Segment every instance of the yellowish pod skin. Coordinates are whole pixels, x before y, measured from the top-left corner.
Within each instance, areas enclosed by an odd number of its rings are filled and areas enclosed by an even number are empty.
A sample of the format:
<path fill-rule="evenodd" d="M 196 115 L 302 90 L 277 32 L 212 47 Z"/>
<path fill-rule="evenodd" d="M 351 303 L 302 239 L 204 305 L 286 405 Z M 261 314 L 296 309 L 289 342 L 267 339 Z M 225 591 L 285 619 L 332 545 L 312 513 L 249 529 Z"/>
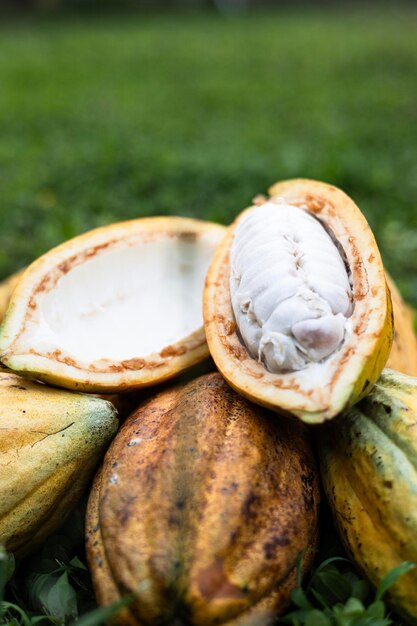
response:
<path fill-rule="evenodd" d="M 44 385 L 27 381 L 12 373 L 0 372 L 0 542 L 18 556 L 24 556 L 36 549 L 62 522 L 81 496 L 110 440 L 117 430 L 118 424 L 115 408 L 109 402 L 89 396 L 49 388 Z"/>
<path fill-rule="evenodd" d="M 130 592 L 137 592 L 137 600 L 115 620 L 119 625 L 150 626 L 156 623 L 172 623 L 186 615 L 188 624 L 242 626 L 269 624 L 288 604 L 290 593 L 296 583 L 296 561 L 299 554 L 304 553 L 304 568 L 311 563 L 317 536 L 319 489 L 317 471 L 304 427 L 295 421 L 283 420 L 276 424 L 262 409 L 250 404 L 232 390 L 217 372 L 201 377 L 184 386 L 169 389 L 149 400 L 128 418 L 109 450 L 91 491 L 87 516 L 87 554 L 98 603 L 104 606 Z"/>
<path fill-rule="evenodd" d="M 24 271 L 23 269 L 3 280 L 0 284 L 0 323 L 1 323 L 6 313 L 13 291 L 20 279 Z"/>
<path fill-rule="evenodd" d="M 341 537 L 347 550 L 358 566 L 376 587 L 390 570 L 404 561 L 417 561 L 417 379 L 386 369 L 369 395 L 365 399 L 323 430 L 318 438 L 322 480 Z M 390 592 L 388 597 L 396 610 L 412 624 L 417 624 L 417 568 L 398 580 Z"/>
<path fill-rule="evenodd" d="M 230 249 L 236 227 L 246 212 L 240 215 L 232 225 L 218 248 L 208 273 L 204 298 L 204 313 L 207 342 L 216 365 L 232 387 L 253 401 L 279 412 L 293 414 L 306 423 L 320 423 L 332 418 L 367 394 L 378 377 L 389 356 L 393 337 L 392 306 L 380 255 L 373 235 L 364 217 L 351 199 L 339 189 L 321 182 L 300 179 L 278 183 L 269 190 L 270 196 L 281 198 L 291 205 L 304 207 L 329 226 L 344 249 L 352 276 L 355 307 L 352 317 L 352 335 L 338 351 L 329 377 L 312 383 L 309 378 L 309 369 L 279 374 L 269 372 L 262 363 L 250 356 L 239 336 L 232 308 L 229 288 L 230 264 Z"/>
<path fill-rule="evenodd" d="M 29 344 L 21 344 L 28 326 L 39 324 L 36 318 L 40 300 L 44 294 L 55 288 L 61 278 L 78 266 L 95 258 L 135 240 L 142 242 L 174 238 L 198 242 L 209 238 L 214 246 L 222 237 L 225 230 L 223 226 L 194 219 L 169 216 L 137 219 L 98 228 L 61 244 L 38 259 L 25 270 L 12 295 L 6 315 L 0 330 L 0 359 L 5 366 L 21 374 L 55 385 L 78 391 L 98 393 L 119 393 L 158 384 L 182 372 L 207 358 L 209 354 L 203 327 L 197 328 L 187 336 L 149 355 L 140 355 L 122 360 L 113 360 L 109 358 L 101 358 L 86 366 L 57 348 L 46 352 L 38 351 Z"/>
<path fill-rule="evenodd" d="M 411 376 L 417 376 L 417 338 L 414 331 L 413 320 L 413 312 L 407 305 L 402 298 L 392 278 L 387 274 L 387 283 L 390 290 L 393 308 L 394 322 L 394 338 L 392 347 L 386 367 L 390 368 Z"/>

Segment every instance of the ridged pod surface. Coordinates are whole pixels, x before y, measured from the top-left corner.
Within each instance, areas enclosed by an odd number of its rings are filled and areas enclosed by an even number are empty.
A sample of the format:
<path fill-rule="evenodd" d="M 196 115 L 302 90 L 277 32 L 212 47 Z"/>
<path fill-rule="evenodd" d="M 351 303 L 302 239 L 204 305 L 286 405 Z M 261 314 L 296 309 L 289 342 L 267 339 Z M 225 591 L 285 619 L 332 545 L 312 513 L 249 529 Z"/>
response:
<path fill-rule="evenodd" d="M 412 310 L 404 301 L 392 278 L 387 274 L 387 283 L 389 287 L 392 299 L 394 322 L 394 339 L 389 358 L 386 364 L 387 368 L 393 369 L 410 376 L 417 376 L 417 338 L 414 329 L 414 315 Z"/>
<path fill-rule="evenodd" d="M 81 496 L 110 440 L 117 430 L 118 422 L 115 409 L 109 402 L 81 394 L 52 389 L 40 384 L 29 382 L 14 374 L 0 371 L 0 541 L 6 548 L 19 556 L 23 556 L 34 550 L 60 525 Z"/>
<path fill-rule="evenodd" d="M 386 369 L 369 395 L 335 422 L 328 425 L 318 438 L 323 482 L 342 539 L 347 550 L 358 566 L 374 585 L 378 584 L 387 572 L 404 561 L 417 562 L 417 379 Z M 417 624 L 417 568 L 401 578 L 389 592 L 389 599 L 396 610 L 413 624 Z"/>
<path fill-rule="evenodd" d="M 392 345 L 393 329 L 391 301 L 379 252 L 373 235 L 363 215 L 353 201 L 339 189 L 318 181 L 294 180 L 276 184 L 270 190 L 271 198 L 262 200 L 239 215 L 218 247 L 207 276 L 204 298 L 204 314 L 207 342 L 216 365 L 232 387 L 253 401 L 283 413 L 291 413 L 307 423 L 320 423 L 333 417 L 368 393 L 386 363 Z"/>
<path fill-rule="evenodd" d="M 217 372 L 201 377 L 183 387 L 174 387 L 149 400 L 130 416 L 109 449 L 90 496 L 87 518 L 87 555 L 98 602 L 105 606 L 129 592 L 136 592 L 137 600 L 119 616 L 117 623 L 124 626 L 162 624 L 251 626 L 267 624 L 288 604 L 290 592 L 295 585 L 297 555 L 304 553 L 304 568 L 310 565 L 317 535 L 319 490 L 317 473 L 306 432 L 301 424 L 287 420 L 274 423 L 263 409 L 250 404 L 232 390 Z"/>

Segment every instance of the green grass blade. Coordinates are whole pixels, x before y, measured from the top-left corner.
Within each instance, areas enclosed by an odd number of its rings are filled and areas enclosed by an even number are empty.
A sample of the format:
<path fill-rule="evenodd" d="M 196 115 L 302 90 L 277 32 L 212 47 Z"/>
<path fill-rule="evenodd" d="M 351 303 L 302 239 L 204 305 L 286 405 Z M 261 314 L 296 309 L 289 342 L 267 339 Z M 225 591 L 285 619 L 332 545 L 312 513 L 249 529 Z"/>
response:
<path fill-rule="evenodd" d="M 130 594 L 106 607 L 99 608 L 85 615 L 72 624 L 70 626 L 98 626 L 103 624 L 117 613 L 120 609 L 129 605 L 135 598 L 134 594 Z"/>
<path fill-rule="evenodd" d="M 381 600 L 390 587 L 394 585 L 400 577 L 404 575 L 410 571 L 415 568 L 415 563 L 411 562 L 403 562 L 398 566 L 391 570 L 383 579 L 378 586 L 375 597 L 375 601 Z"/>

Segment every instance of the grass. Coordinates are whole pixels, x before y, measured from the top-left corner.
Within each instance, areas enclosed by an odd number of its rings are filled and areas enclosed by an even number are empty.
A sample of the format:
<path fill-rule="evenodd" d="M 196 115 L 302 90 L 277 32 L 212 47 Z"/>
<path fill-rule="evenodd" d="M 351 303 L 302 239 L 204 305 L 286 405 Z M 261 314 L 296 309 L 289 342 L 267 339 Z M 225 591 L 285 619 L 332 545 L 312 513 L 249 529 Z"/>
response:
<path fill-rule="evenodd" d="M 143 215 L 180 214 L 227 222 L 274 180 L 298 176 L 317 178 L 337 184 L 354 197 L 367 216 L 375 232 L 387 266 L 410 301 L 417 305 L 417 103 L 417 40 L 415 36 L 417 12 L 412 9 L 394 11 L 370 9 L 363 11 L 263 13 L 226 19 L 215 15 L 127 15 L 100 19 L 56 18 L 4 24 L 0 30 L 0 277 L 9 274 L 59 242 L 98 225 Z"/>

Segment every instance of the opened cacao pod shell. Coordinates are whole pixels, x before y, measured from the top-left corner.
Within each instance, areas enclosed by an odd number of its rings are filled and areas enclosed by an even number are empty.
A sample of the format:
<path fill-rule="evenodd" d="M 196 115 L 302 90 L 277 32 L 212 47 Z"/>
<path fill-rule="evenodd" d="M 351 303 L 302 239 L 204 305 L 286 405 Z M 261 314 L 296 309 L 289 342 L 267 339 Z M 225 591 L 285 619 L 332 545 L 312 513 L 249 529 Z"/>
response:
<path fill-rule="evenodd" d="M 168 623 L 240 626 L 269 623 L 288 604 L 291 590 L 296 586 L 296 558 L 303 553 L 303 569 L 310 565 L 317 537 L 319 490 L 316 468 L 304 426 L 289 420 L 272 421 L 266 411 L 249 403 L 233 391 L 217 372 L 202 377 L 184 386 L 167 390 L 148 401 L 129 417 L 109 449 L 90 496 L 87 518 L 87 553 L 98 603 L 105 606 L 130 592 L 136 593 L 136 600 L 120 614 L 117 623 L 124 626 Z"/>
<path fill-rule="evenodd" d="M 204 315 L 207 340 L 211 354 L 218 368 L 232 387 L 253 401 L 279 412 L 293 414 L 308 423 L 319 423 L 332 418 L 367 394 L 378 377 L 389 356 L 393 336 L 391 302 L 380 255 L 372 232 L 360 210 L 348 196 L 331 185 L 309 180 L 292 180 L 274 185 L 270 190 L 270 198 L 262 200 L 239 215 L 218 247 L 209 269 L 204 296 Z"/>
<path fill-rule="evenodd" d="M 0 329 L 0 360 L 8 368 L 24 375 L 70 389 L 99 393 L 119 393 L 159 384 L 209 357 L 202 320 L 202 295 L 206 273 L 215 249 L 224 234 L 224 226 L 198 220 L 170 216 L 137 219 L 101 227 L 69 240 L 40 257 L 25 270 L 11 296 L 7 312 Z"/>

